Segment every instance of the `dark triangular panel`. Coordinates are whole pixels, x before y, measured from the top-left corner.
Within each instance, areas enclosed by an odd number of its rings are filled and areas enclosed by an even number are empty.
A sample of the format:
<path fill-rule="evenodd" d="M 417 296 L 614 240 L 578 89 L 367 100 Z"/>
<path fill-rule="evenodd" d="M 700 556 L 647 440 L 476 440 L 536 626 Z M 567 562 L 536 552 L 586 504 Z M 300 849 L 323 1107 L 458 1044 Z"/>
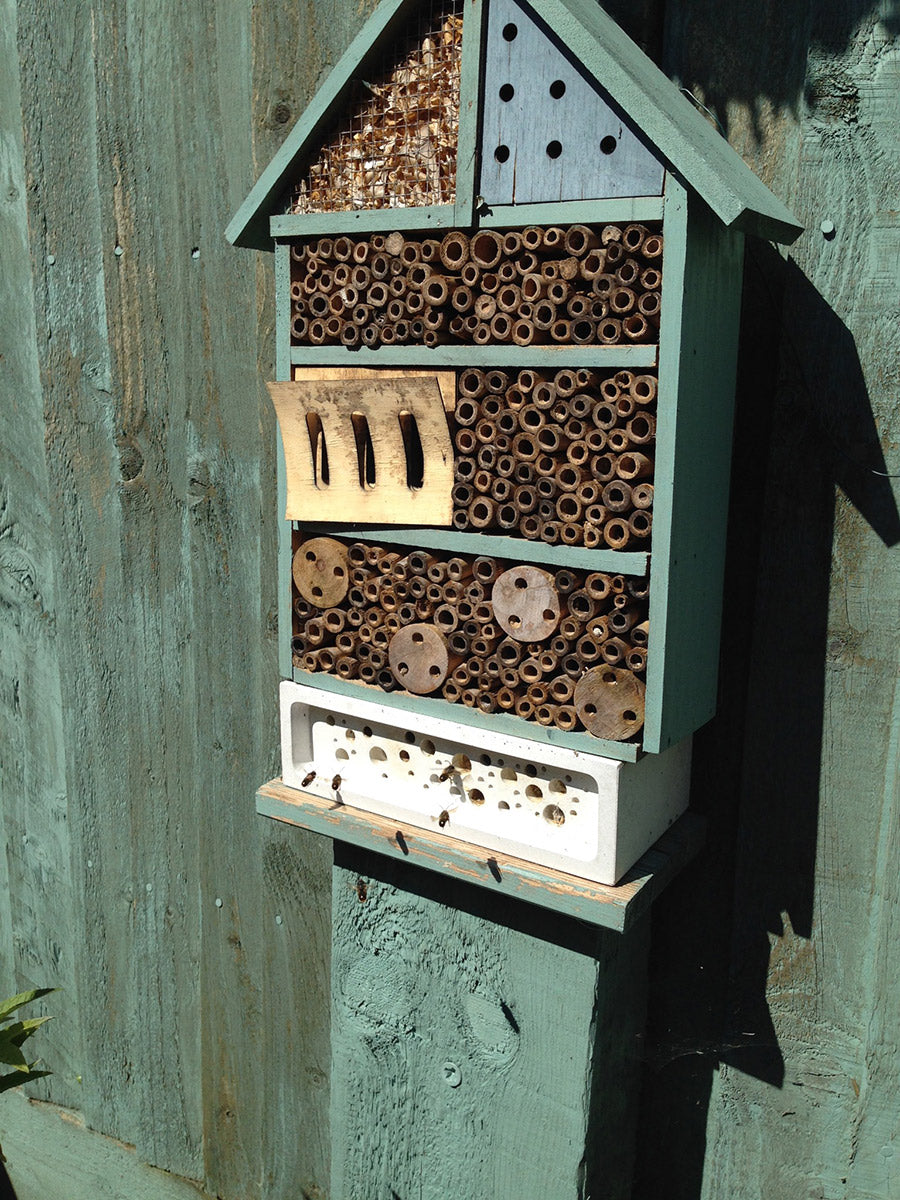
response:
<path fill-rule="evenodd" d="M 616 109 L 598 82 L 590 77 L 528 6 L 513 0 L 490 0 L 486 43 L 480 191 L 488 206 L 662 194 L 663 166 Z"/>

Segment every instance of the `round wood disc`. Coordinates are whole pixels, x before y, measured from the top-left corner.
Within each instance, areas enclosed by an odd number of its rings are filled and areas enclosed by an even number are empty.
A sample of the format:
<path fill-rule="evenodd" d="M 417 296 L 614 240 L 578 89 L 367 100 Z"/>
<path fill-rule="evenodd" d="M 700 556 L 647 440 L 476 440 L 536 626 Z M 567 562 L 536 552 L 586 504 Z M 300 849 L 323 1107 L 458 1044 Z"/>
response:
<path fill-rule="evenodd" d="M 293 578 L 300 595 L 307 601 L 318 608 L 329 608 L 340 604 L 346 596 L 349 586 L 349 574 L 347 550 L 343 544 L 331 538 L 319 537 L 304 542 L 295 553 L 293 560 Z"/>
<path fill-rule="evenodd" d="M 532 566 L 517 566 L 502 573 L 494 583 L 491 597 L 496 621 L 511 638 L 524 642 L 543 640 L 553 634 L 561 617 L 560 599 L 551 573 Z"/>
<path fill-rule="evenodd" d="M 601 665 L 587 671 L 576 684 L 573 700 L 578 715 L 587 730 L 595 736 L 611 740 L 625 740 L 639 732 L 644 723 L 645 685 L 628 670 Z"/>
<path fill-rule="evenodd" d="M 450 663 L 447 643 L 442 634 L 432 625 L 424 623 L 415 623 L 398 630 L 391 639 L 388 650 L 389 665 L 394 676 L 402 687 L 414 694 L 428 694 L 443 684 L 447 677 Z"/>

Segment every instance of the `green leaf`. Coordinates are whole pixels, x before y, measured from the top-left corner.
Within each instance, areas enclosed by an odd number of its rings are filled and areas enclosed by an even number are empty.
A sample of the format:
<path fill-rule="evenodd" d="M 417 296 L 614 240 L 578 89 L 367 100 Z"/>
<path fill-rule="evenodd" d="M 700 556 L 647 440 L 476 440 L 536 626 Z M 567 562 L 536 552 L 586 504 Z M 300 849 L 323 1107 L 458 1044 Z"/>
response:
<path fill-rule="evenodd" d="M 50 1075 L 52 1072 L 45 1070 L 33 1070 L 28 1068 L 26 1073 L 19 1071 L 14 1072 L 3 1075 L 0 1075 L 0 1093 L 4 1092 L 14 1087 L 20 1086 L 24 1083 L 45 1076 Z"/>
<path fill-rule="evenodd" d="M 0 1039 L 0 1063 L 2 1063 L 15 1066 L 20 1071 L 28 1071 L 28 1064 L 21 1050 L 14 1042 L 2 1036 Z"/>
<path fill-rule="evenodd" d="M 0 1040 L 6 1038 L 14 1045 L 20 1047 L 36 1030 L 47 1021 L 52 1019 L 50 1015 L 21 1022 L 17 1022 L 8 1026 L 5 1030 L 0 1030 Z"/>
<path fill-rule="evenodd" d="M 51 988 L 39 988 L 18 994 L 0 1004 L 0 1020 L 4 1020 L 8 1018 L 10 1014 L 20 1007 L 55 991 L 57 989 Z"/>

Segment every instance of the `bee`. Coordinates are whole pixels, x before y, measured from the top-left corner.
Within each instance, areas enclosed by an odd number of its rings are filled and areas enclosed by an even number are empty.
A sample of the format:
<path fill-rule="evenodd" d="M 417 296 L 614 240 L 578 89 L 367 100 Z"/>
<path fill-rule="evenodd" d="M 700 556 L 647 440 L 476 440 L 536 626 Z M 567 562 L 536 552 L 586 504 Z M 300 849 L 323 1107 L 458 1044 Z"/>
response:
<path fill-rule="evenodd" d="M 439 827 L 442 829 L 448 824 L 450 820 L 450 816 L 448 810 L 443 810 L 440 814 L 438 820 Z"/>
<path fill-rule="evenodd" d="M 333 791 L 338 792 L 340 789 L 341 783 L 342 781 L 340 773 L 335 774 L 331 782 L 331 787 Z"/>
<path fill-rule="evenodd" d="M 301 787 L 305 788 L 311 784 L 315 778 L 317 774 L 315 770 L 311 770 L 306 774 L 301 782 Z"/>
<path fill-rule="evenodd" d="M 356 884 L 355 890 L 360 903 L 366 903 L 368 891 L 366 882 L 362 878 L 358 878 Z"/>
<path fill-rule="evenodd" d="M 452 775 L 455 769 L 451 761 L 442 771 L 438 778 L 438 782 L 442 783 L 447 781 Z"/>

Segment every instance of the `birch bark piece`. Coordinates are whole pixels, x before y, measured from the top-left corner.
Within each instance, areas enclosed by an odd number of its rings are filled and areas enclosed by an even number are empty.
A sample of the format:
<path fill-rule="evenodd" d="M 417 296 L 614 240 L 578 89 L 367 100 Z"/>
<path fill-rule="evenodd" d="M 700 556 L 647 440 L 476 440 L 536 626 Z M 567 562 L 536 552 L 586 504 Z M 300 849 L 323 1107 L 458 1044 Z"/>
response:
<path fill-rule="evenodd" d="M 539 641 L 553 635 L 561 616 L 560 602 L 552 574 L 532 566 L 518 566 L 503 572 L 495 581 L 491 597 L 496 619 L 508 636 L 518 641 Z"/>
<path fill-rule="evenodd" d="M 603 665 L 589 669 L 575 685 L 574 706 L 585 728 L 594 736 L 615 741 L 624 740 L 638 734 L 644 723 L 645 685 L 628 670 Z"/>
<path fill-rule="evenodd" d="M 320 537 L 305 541 L 294 554 L 292 571 L 295 584 L 301 596 L 310 603 L 319 608 L 330 608 L 340 604 L 346 596 L 349 586 L 348 560 L 346 547 L 335 539 Z"/>
<path fill-rule="evenodd" d="M 428 694 L 443 684 L 447 677 L 450 661 L 447 643 L 442 634 L 432 625 L 425 623 L 415 623 L 398 630 L 391 640 L 388 650 L 388 659 L 391 670 L 398 683 L 409 692 L 420 695 Z"/>

